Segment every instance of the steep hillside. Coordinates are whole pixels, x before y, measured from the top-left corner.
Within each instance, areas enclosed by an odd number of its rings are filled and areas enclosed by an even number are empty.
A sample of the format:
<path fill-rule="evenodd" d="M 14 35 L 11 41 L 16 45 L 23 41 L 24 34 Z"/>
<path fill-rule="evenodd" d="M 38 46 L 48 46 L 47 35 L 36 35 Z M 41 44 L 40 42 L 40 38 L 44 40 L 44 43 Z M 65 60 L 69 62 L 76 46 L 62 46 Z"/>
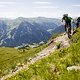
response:
<path fill-rule="evenodd" d="M 0 45 L 3 46 L 12 47 L 19 46 L 23 44 L 27 44 L 38 43 L 42 41 L 47 42 L 48 40 L 51 36 L 51 35 L 56 33 L 57 32 L 62 32 L 64 31 L 63 27 L 60 26 L 62 25 L 60 20 L 59 19 L 49 18 L 40 17 L 34 18 L 26 18 L 20 17 L 12 20 L 10 19 L 0 19 L 0 32 L 1 30 L 0 35 Z M 5 28 L 5 29 L 2 28 L 6 27 Z"/>
<path fill-rule="evenodd" d="M 20 71 L 26 68 L 30 65 L 43 58 L 49 55 L 53 52 L 54 52 L 56 48 L 60 48 L 55 46 L 59 43 L 61 43 L 62 47 L 68 47 L 69 45 L 69 41 L 66 39 L 68 39 L 67 35 L 60 35 L 58 36 L 53 40 L 55 42 L 50 41 L 52 42 L 48 43 L 48 46 L 44 49 L 38 53 L 37 53 L 35 57 L 31 57 L 28 61 L 28 63 L 26 60 L 26 64 L 22 66 L 16 66 L 13 72 L 12 70 L 8 75 L 2 77 L 1 80 L 3 80 L 14 75 Z M 64 43 L 65 43 L 65 44 L 64 45 Z"/>
<path fill-rule="evenodd" d="M 6 79 L 7 80 L 23 80 L 21 79 L 26 80 L 80 80 L 80 68 L 77 69 L 73 68 L 73 69 L 68 71 L 68 67 L 76 66 L 80 67 L 80 34 L 79 36 L 80 32 L 80 29 L 77 29 L 76 33 L 73 35 L 70 42 L 72 43 L 70 47 L 66 48 L 61 49 L 63 48 L 61 48 L 57 50 L 52 54 L 46 58 L 43 59 L 38 61 L 35 63 L 31 65 L 26 69 L 20 72 L 16 75 L 10 78 Z"/>
<path fill-rule="evenodd" d="M 33 25 L 27 22 L 22 22 L 19 26 L 18 28 L 14 28 L 14 29 L 10 31 L 12 32 L 10 32 L 6 35 L 7 37 L 2 40 L 2 46 L 10 46 L 8 47 L 14 46 L 18 46 L 24 44 L 22 43 L 28 44 L 26 43 L 30 44 L 34 43 L 38 43 L 42 41 L 46 42 L 50 37 L 52 35 L 47 32 L 47 31 L 40 28 L 39 25 L 35 24 L 36 25 Z"/>
<path fill-rule="evenodd" d="M 4 23 L 6 22 L 0 21 L 0 36 L 5 35 L 3 34 L 7 33 L 8 28 L 6 24 Z"/>

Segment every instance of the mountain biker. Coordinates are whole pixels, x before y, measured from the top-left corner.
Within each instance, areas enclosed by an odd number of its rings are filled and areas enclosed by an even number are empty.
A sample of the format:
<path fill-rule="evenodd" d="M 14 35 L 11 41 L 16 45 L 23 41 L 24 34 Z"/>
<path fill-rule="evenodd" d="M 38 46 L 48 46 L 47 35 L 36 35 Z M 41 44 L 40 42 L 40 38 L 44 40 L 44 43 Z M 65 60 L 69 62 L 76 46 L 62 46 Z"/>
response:
<path fill-rule="evenodd" d="M 67 34 L 67 29 L 69 26 L 69 32 L 71 35 L 71 22 L 72 18 L 67 16 L 69 15 L 68 14 L 64 14 L 62 19 L 62 23 L 64 20 L 65 24 L 64 27 Z"/>
<path fill-rule="evenodd" d="M 77 20 L 77 25 L 76 23 L 77 29 L 80 25 L 80 17 L 78 17 Z"/>

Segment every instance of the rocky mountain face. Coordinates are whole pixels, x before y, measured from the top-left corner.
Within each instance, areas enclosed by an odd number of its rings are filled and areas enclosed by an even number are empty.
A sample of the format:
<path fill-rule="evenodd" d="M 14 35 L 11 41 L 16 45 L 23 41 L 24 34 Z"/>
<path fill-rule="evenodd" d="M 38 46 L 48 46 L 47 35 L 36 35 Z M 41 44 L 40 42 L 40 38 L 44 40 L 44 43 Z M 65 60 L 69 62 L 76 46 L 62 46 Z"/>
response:
<path fill-rule="evenodd" d="M 42 41 L 46 42 L 50 38 L 53 33 L 62 32 L 64 31 L 62 27 L 61 26 L 61 21 L 59 19 L 47 18 L 40 17 L 34 18 L 24 18 L 20 17 L 18 18 L 13 20 L 7 19 L 0 19 L 0 45 L 3 46 L 12 47 L 19 46 L 23 44 L 27 44 L 38 43 Z"/>

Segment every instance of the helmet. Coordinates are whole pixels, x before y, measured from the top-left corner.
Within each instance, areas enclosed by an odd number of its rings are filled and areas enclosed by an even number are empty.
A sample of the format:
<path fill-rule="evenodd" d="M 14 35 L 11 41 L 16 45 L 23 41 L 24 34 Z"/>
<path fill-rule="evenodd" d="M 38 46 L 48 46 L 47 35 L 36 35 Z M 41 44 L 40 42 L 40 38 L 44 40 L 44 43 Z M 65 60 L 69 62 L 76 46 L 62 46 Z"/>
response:
<path fill-rule="evenodd" d="M 65 14 L 62 16 L 67 17 L 68 17 L 68 14 Z"/>

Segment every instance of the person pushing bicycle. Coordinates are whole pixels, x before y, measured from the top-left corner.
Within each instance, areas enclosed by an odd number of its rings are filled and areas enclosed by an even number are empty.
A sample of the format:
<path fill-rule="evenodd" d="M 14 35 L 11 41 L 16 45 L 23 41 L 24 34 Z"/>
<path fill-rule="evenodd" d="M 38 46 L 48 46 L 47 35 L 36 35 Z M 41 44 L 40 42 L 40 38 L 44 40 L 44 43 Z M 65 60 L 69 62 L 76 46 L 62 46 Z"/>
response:
<path fill-rule="evenodd" d="M 62 23 L 64 20 L 65 24 L 64 26 L 65 30 L 66 34 L 67 33 L 69 38 L 70 38 L 71 30 L 71 22 L 72 18 L 67 16 L 69 15 L 68 14 L 64 14 L 62 19 Z M 67 30 L 68 30 L 68 31 L 67 32 Z"/>

